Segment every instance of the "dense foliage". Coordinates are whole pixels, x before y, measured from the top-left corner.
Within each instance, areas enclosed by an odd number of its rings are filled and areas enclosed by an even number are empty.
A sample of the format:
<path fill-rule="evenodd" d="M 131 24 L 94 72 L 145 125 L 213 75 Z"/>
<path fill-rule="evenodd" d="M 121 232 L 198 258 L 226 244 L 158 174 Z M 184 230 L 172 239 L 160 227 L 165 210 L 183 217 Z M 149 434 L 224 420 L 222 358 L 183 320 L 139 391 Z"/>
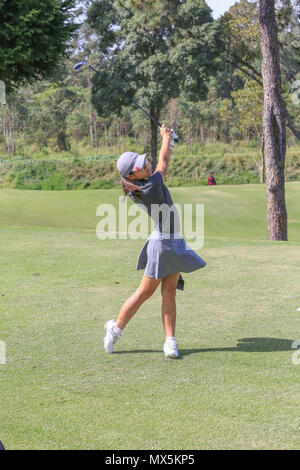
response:
<path fill-rule="evenodd" d="M 0 80 L 4 81 L 8 92 L 13 88 L 27 83 L 37 79 L 45 78 L 56 72 L 58 64 L 65 55 L 66 45 L 76 28 L 71 19 L 75 0 L 49 0 L 45 1 L 33 0 L 1 0 L 0 5 Z"/>
<path fill-rule="evenodd" d="M 75 16 L 80 21 L 85 18 L 76 37 L 68 44 L 70 55 L 56 71 L 56 79 L 40 80 L 29 86 L 23 86 L 8 93 L 6 106 L 1 106 L 0 158 L 50 159 L 73 158 L 81 159 L 90 155 L 117 155 L 128 149 L 154 152 L 153 132 L 149 120 L 142 112 L 131 105 L 98 77 L 94 77 L 87 67 L 74 73 L 73 64 L 86 58 L 107 77 L 115 80 L 151 112 L 159 114 L 160 122 L 167 122 L 179 133 L 182 143 L 175 155 L 195 158 L 206 153 L 198 149 L 213 145 L 217 158 L 219 142 L 236 148 L 238 142 L 243 142 L 246 148 L 255 148 L 255 155 L 248 151 L 249 166 L 255 157 L 255 177 L 263 180 L 263 161 L 264 146 L 262 128 L 262 111 L 263 107 L 260 50 L 256 1 L 241 0 L 217 21 L 213 21 L 209 8 L 200 0 L 158 2 L 153 0 L 142 2 L 122 2 L 107 0 L 93 2 L 87 0 L 81 1 Z M 299 1 L 284 0 L 276 3 L 277 20 L 279 31 L 284 98 L 289 116 L 288 145 L 295 145 L 300 127 L 300 112 Z M 73 22 L 68 21 L 63 34 L 70 34 Z M 50 1 L 51 4 L 70 6 L 71 2 Z M 298 171 L 291 170 L 287 178 L 296 176 Z M 222 167 L 217 170 L 228 179 Z M 32 7 L 35 1 L 26 3 Z M 186 182 L 186 174 L 181 176 Z"/>

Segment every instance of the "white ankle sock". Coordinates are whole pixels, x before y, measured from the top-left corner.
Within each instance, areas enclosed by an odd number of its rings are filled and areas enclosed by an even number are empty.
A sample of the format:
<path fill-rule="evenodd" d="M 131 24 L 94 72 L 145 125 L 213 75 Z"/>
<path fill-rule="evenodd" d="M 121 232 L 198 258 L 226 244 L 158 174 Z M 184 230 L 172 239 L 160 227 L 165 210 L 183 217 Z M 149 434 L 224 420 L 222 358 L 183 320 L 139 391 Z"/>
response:
<path fill-rule="evenodd" d="M 168 341 L 172 342 L 170 341 L 175 341 L 175 337 L 166 337 L 166 341 L 168 342 Z"/>
<path fill-rule="evenodd" d="M 114 331 L 117 335 L 122 334 L 123 330 L 124 329 L 120 329 L 116 324 L 113 326 L 113 329 Z"/>

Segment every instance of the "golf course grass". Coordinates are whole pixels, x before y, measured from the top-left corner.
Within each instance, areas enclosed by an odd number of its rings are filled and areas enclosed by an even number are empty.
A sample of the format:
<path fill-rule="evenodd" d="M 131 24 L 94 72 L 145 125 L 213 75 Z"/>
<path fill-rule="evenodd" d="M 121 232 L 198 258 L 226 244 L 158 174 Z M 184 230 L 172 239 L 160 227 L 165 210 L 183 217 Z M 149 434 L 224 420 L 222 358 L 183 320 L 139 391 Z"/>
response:
<path fill-rule="evenodd" d="M 145 240 L 99 240 L 96 235 L 96 207 L 104 202 L 118 206 L 119 190 L 44 191 L 0 190 L 0 339 L 6 345 L 6 364 L 0 364 L 0 439 L 7 449 L 293 449 L 299 448 L 299 366 L 292 362 L 292 342 L 299 339 L 300 298 L 300 182 L 286 183 L 289 242 L 268 242 L 266 218 L 266 185 L 249 185 L 170 188 L 175 203 L 204 203 L 205 246 L 197 252 L 207 263 L 206 268 L 184 275 L 185 291 L 177 291 L 177 324 L 176 337 L 181 358 L 177 360 L 165 359 L 162 351 L 164 338 L 160 316 L 161 304 L 160 287 L 141 308 L 126 329 L 113 355 L 106 354 L 103 348 L 104 322 L 116 317 L 123 303 L 137 288 L 143 273 L 136 270 L 136 260 Z"/>

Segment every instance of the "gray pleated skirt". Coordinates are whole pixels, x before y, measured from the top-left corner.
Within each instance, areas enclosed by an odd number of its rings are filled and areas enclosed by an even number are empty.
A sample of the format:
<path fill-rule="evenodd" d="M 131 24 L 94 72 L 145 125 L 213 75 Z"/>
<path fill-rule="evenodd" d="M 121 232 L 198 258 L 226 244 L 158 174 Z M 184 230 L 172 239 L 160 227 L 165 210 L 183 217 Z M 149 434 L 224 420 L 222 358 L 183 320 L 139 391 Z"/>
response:
<path fill-rule="evenodd" d="M 205 267 L 207 263 L 193 250 L 188 245 L 182 237 L 178 238 L 175 238 L 177 234 L 174 236 L 170 235 L 170 239 L 164 238 L 155 230 L 148 238 L 141 250 L 138 259 L 136 268 L 137 270 L 144 269 L 144 274 L 152 278 L 161 279 L 169 274 L 185 272 L 188 273 Z M 177 289 L 184 290 L 184 281 L 180 273 L 177 286 Z"/>

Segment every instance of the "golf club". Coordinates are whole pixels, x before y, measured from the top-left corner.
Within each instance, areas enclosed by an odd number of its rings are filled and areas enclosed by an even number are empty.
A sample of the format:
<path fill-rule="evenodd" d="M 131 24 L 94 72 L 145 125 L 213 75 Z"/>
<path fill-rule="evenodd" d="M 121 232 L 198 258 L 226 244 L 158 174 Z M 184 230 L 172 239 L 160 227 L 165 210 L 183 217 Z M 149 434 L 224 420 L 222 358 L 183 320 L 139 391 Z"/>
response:
<path fill-rule="evenodd" d="M 108 83 L 113 86 L 124 95 L 150 118 L 161 128 L 162 124 L 154 117 L 143 108 L 117 85 L 115 83 L 104 78 L 104 76 L 100 73 L 93 67 L 87 62 L 83 61 L 80 62 L 74 65 L 75 72 L 80 70 L 82 66 L 86 65 L 92 70 L 100 76 Z M 172 137 L 177 144 L 179 141 L 178 137 L 175 132 L 171 128 L 172 133 Z"/>

